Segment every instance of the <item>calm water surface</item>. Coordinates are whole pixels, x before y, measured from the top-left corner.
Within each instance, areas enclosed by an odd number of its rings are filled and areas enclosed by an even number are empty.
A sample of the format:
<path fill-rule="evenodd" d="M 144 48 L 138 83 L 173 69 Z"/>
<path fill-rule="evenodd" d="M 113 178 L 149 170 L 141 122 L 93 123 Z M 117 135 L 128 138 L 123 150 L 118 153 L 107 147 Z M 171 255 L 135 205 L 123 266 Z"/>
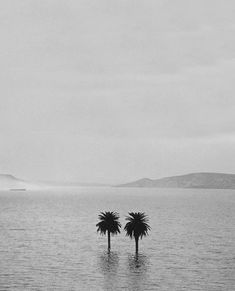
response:
<path fill-rule="evenodd" d="M 219 190 L 130 189 L 111 188 L 75 188 L 41 192 L 0 192 L 0 290 L 135 290 L 219 290 L 235 290 L 235 191 Z M 140 253 L 137 258 L 134 254 L 134 243 L 122 233 L 112 238 L 111 243 L 112 250 L 110 254 L 106 253 L 107 243 L 107 238 L 96 234 L 97 215 L 99 211 L 114 210 L 120 212 L 122 225 L 125 224 L 125 216 L 128 211 L 145 211 L 149 216 L 152 229 L 149 236 L 140 241 Z"/>

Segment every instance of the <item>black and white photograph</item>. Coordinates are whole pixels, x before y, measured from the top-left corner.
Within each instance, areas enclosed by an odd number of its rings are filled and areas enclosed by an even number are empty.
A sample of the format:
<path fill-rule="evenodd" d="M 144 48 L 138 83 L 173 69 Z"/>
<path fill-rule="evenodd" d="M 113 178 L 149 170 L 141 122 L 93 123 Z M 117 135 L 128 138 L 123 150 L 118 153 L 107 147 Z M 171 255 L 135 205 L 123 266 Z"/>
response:
<path fill-rule="evenodd" d="M 0 0 L 0 291 L 201 291 L 235 291 L 235 0 Z"/>

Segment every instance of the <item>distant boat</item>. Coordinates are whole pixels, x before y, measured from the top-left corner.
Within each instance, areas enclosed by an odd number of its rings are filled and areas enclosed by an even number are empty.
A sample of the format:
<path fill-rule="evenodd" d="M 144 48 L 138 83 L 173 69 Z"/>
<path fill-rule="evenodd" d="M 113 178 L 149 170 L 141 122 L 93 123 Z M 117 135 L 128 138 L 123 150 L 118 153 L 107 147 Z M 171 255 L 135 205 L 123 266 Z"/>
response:
<path fill-rule="evenodd" d="M 15 188 L 17 189 L 10 189 L 10 191 L 26 191 L 26 189 L 24 188 L 17 188 L 19 189 Z"/>

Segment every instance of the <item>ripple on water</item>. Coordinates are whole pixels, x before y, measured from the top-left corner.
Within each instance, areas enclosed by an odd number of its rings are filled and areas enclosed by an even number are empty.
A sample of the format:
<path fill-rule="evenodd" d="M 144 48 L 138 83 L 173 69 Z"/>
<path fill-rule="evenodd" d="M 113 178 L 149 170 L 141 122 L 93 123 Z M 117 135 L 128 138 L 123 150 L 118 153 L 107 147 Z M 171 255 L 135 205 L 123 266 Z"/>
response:
<path fill-rule="evenodd" d="M 182 191 L 173 190 L 140 189 L 137 196 L 135 193 L 136 189 L 88 189 L 83 188 L 63 193 L 22 193 L 11 193 L 10 198 L 8 193 L 0 193 L 0 230 L 1 234 L 0 255 L 0 290 L 125 290 L 172 290 L 176 291 L 189 290 L 208 290 L 212 291 L 225 290 L 235 290 L 235 251 L 234 247 L 235 235 L 234 223 L 235 219 L 235 196 L 232 191 L 220 192 L 193 190 Z M 97 235 L 95 226 L 99 211 L 112 209 L 120 212 L 122 226 L 125 224 L 125 215 L 131 210 L 145 211 L 149 216 L 152 229 L 149 236 L 140 241 L 140 252 L 137 257 L 134 253 L 134 241 L 127 238 L 124 233 L 111 238 L 112 250 L 109 254 L 106 250 L 107 246 L 107 237 Z"/>

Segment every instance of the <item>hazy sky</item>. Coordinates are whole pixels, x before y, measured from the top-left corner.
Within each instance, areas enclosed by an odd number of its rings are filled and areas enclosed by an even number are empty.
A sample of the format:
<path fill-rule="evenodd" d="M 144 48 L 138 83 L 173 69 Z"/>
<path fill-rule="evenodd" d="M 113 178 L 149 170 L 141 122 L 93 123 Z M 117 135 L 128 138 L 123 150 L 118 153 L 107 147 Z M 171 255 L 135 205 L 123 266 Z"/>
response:
<path fill-rule="evenodd" d="M 152 0 L 39 0 L 1 0 L 0 5 L 0 173 L 10 173 L 21 178 L 39 180 L 56 180 L 119 183 L 143 177 L 156 178 L 169 175 L 203 171 L 235 172 L 235 0 Z"/>

